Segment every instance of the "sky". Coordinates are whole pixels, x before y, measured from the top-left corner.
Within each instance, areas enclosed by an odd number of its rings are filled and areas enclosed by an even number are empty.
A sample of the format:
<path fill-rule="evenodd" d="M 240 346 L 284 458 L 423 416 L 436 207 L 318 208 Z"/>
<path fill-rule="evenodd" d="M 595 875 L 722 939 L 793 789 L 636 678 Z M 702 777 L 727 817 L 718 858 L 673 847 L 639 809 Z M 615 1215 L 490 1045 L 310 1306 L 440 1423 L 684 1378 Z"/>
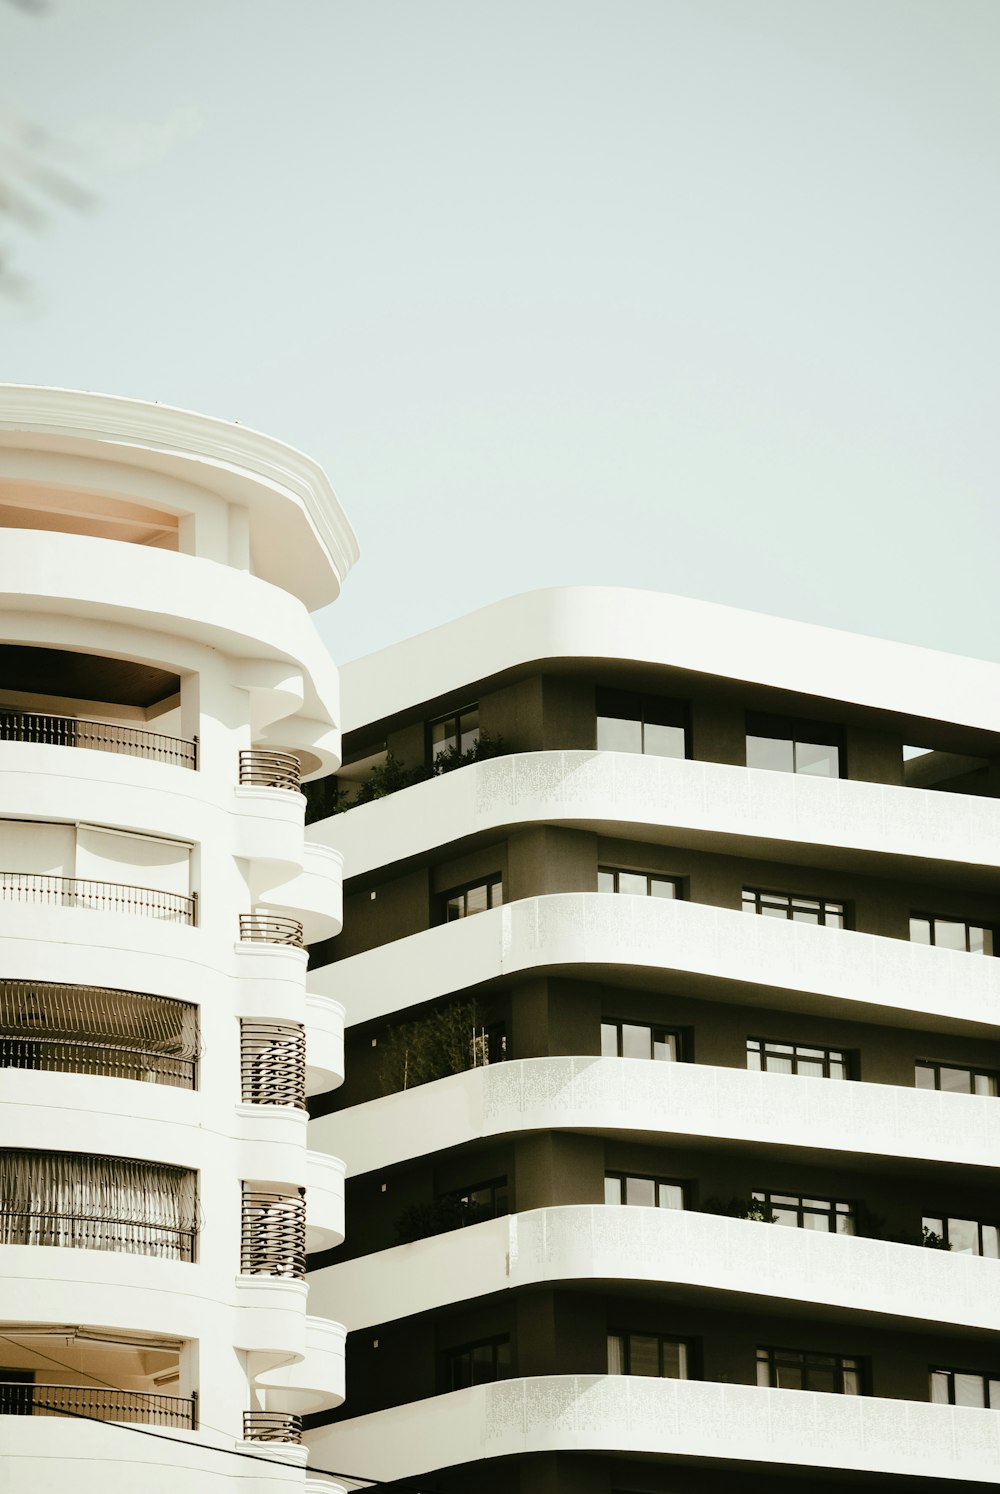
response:
<path fill-rule="evenodd" d="M 1000 4 L 986 0 L 150 0 L 0 0 L 0 157 L 27 121 L 44 136 L 44 156 L 89 193 L 87 210 L 53 201 L 40 232 L 0 218 L 8 293 L 0 296 L 0 380 L 90 389 L 181 406 L 252 426 L 304 450 L 323 464 L 358 535 L 363 557 L 318 625 L 342 662 L 516 592 L 554 584 L 606 584 L 666 591 L 987 658 L 999 659 L 997 350 L 1000 346 Z"/>

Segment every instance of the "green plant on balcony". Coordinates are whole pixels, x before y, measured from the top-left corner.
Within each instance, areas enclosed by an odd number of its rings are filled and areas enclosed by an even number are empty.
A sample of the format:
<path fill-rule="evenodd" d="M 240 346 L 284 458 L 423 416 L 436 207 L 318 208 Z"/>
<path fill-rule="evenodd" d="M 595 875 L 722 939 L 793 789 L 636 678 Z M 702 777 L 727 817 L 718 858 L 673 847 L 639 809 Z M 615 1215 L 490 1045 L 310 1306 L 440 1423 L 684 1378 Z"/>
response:
<path fill-rule="evenodd" d="M 727 1201 L 713 1195 L 701 1204 L 701 1211 L 732 1218 L 770 1223 L 777 1223 L 777 1217 L 764 1203 L 751 1197 L 732 1197 Z"/>
<path fill-rule="evenodd" d="M 409 767 L 388 750 L 382 763 L 377 764 L 361 784 L 355 796 L 351 798 L 348 790 L 338 788 L 328 799 L 326 812 L 331 815 L 383 798 L 416 784 L 480 761 L 504 755 L 506 750 L 502 737 L 483 732 L 472 746 L 463 752 L 453 745 L 438 754 L 433 763 Z"/>
<path fill-rule="evenodd" d="M 446 1195 L 427 1203 L 409 1205 L 401 1211 L 395 1222 L 396 1243 L 400 1245 L 459 1229 L 478 1221 L 480 1213 L 468 1200 L 456 1195 Z"/>
<path fill-rule="evenodd" d="M 483 1030 L 476 1002 L 469 1000 L 449 1003 L 416 1020 L 391 1026 L 381 1044 L 380 1077 L 384 1094 L 391 1094 L 478 1066 L 482 1062 Z"/>

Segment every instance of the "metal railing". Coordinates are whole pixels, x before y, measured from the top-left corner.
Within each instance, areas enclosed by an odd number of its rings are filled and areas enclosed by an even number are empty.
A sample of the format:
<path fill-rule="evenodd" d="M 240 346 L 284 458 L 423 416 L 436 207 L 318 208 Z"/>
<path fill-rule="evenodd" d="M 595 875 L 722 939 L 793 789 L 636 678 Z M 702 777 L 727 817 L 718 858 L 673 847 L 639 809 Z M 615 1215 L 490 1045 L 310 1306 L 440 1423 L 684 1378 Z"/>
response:
<path fill-rule="evenodd" d="M 304 928 L 302 922 L 289 916 L 255 912 L 239 914 L 240 941 L 284 945 L 288 945 L 298 948 L 304 948 Z"/>
<path fill-rule="evenodd" d="M 101 1421 L 157 1425 L 196 1430 L 196 1398 L 172 1396 L 148 1392 L 47 1384 L 0 1381 L 0 1415 L 35 1416 L 72 1416 Z"/>
<path fill-rule="evenodd" d="M 148 888 L 102 881 L 0 870 L 0 900 L 38 903 L 149 917 L 165 921 L 194 925 L 196 921 L 197 893 L 189 896 Z"/>
<path fill-rule="evenodd" d="M 306 1209 L 304 1196 L 262 1191 L 244 1186 L 242 1207 L 241 1274 L 258 1274 L 302 1280 L 306 1267 Z"/>
<path fill-rule="evenodd" d="M 0 740 L 83 748 L 150 759 L 194 769 L 198 767 L 197 738 L 190 740 L 166 735 L 144 729 L 42 713 L 0 710 Z"/>
<path fill-rule="evenodd" d="M 155 1051 L 80 1040 L 39 1036 L 28 1037 L 0 1032 L 0 1067 L 129 1079 L 191 1089 L 195 1087 L 196 1059 L 175 1057 Z"/>
<path fill-rule="evenodd" d="M 299 759 L 293 754 L 253 748 L 241 750 L 239 754 L 239 785 L 265 786 L 299 792 L 301 783 L 301 767 Z"/>
<path fill-rule="evenodd" d="M 242 1099 L 244 1103 L 268 1105 L 289 1105 L 305 1110 L 305 1062 L 306 1056 L 305 1033 L 303 1025 L 261 1022 L 242 1019 L 241 1024 L 241 1065 Z"/>
<path fill-rule="evenodd" d="M 299 1444 L 302 1439 L 302 1416 L 295 1413 L 257 1410 L 243 1412 L 243 1440 L 248 1441 L 270 1443 Z"/>
<path fill-rule="evenodd" d="M 130 1220 L 116 1220 L 69 1212 L 18 1211 L 9 1209 L 0 1204 L 0 1244 L 86 1249 L 132 1253 L 160 1259 L 190 1262 L 194 1260 L 195 1231 Z"/>

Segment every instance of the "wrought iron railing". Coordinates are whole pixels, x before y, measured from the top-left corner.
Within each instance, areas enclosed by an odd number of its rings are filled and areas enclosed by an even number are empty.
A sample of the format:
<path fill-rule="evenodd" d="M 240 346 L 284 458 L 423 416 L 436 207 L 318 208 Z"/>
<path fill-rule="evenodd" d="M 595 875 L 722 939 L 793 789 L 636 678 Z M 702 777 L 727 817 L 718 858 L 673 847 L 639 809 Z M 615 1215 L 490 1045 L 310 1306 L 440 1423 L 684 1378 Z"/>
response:
<path fill-rule="evenodd" d="M 190 1262 L 194 1260 L 195 1231 L 130 1220 L 114 1220 L 73 1212 L 51 1213 L 8 1209 L 0 1203 L 0 1242 L 5 1244 L 87 1249 L 140 1254 L 155 1258 Z"/>
<path fill-rule="evenodd" d="M 303 1025 L 261 1022 L 244 1019 L 241 1023 L 241 1063 L 242 1099 L 244 1103 L 268 1105 L 289 1105 L 305 1109 L 305 1034 Z"/>
<path fill-rule="evenodd" d="M 197 738 L 190 740 L 173 737 L 144 729 L 42 713 L 0 710 L 0 740 L 83 748 L 151 759 L 193 769 L 197 769 Z"/>
<path fill-rule="evenodd" d="M 253 912 L 239 914 L 240 941 L 286 945 L 300 948 L 304 947 L 304 928 L 302 922 L 289 916 Z"/>
<path fill-rule="evenodd" d="M 79 1386 L 0 1381 L 0 1415 L 37 1416 L 73 1416 L 91 1420 L 156 1425 L 196 1430 L 196 1397 L 181 1397 L 141 1391 L 95 1388 Z"/>
<path fill-rule="evenodd" d="M 263 1191 L 244 1186 L 242 1212 L 241 1273 L 301 1279 L 305 1276 L 306 1262 L 305 1240 L 306 1226 L 305 1198 L 300 1195 Z"/>
<path fill-rule="evenodd" d="M 102 881 L 0 870 L 0 900 L 38 903 L 133 915 L 192 925 L 196 924 L 197 894 L 188 896 L 149 888 Z"/>
<path fill-rule="evenodd" d="M 0 1067 L 60 1072 L 72 1072 L 194 1088 L 198 1045 L 198 1013 L 193 1004 L 148 994 L 109 988 L 36 981 L 0 980 Z"/>
<path fill-rule="evenodd" d="M 239 756 L 239 781 L 241 785 L 270 787 L 299 792 L 301 783 L 301 767 L 299 759 L 293 754 L 277 751 L 255 749 L 241 750 Z"/>
<path fill-rule="evenodd" d="M 243 1438 L 247 1441 L 270 1443 L 299 1444 L 302 1439 L 302 1416 L 294 1413 L 286 1412 L 256 1410 L 243 1412 Z"/>

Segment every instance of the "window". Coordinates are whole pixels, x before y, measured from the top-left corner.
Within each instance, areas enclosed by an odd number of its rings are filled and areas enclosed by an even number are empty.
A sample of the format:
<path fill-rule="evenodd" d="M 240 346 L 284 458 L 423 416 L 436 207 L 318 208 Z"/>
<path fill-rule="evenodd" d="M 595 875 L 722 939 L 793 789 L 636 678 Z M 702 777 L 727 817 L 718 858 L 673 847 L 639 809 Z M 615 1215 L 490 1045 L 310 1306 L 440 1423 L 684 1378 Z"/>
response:
<path fill-rule="evenodd" d="M 862 1361 L 856 1357 L 849 1357 L 806 1350 L 782 1349 L 770 1347 L 759 1347 L 757 1351 L 757 1386 L 852 1395 L 863 1395 L 862 1377 Z"/>
<path fill-rule="evenodd" d="M 616 1331 L 608 1334 L 608 1374 L 639 1375 L 663 1378 L 687 1379 L 689 1370 L 689 1345 L 683 1340 L 658 1335 Z"/>
<path fill-rule="evenodd" d="M 1000 1374 L 969 1372 L 950 1369 L 932 1368 L 930 1373 L 931 1403 L 946 1404 L 992 1409 L 1000 1409 Z"/>
<path fill-rule="evenodd" d="M 617 1021 L 601 1021 L 601 1051 L 603 1057 L 617 1057 L 677 1061 L 681 1056 L 680 1034 L 676 1031 L 657 1026 Z"/>
<path fill-rule="evenodd" d="M 505 1061 L 507 1056 L 507 1043 L 506 1026 L 503 1020 L 479 1027 L 474 1027 L 471 1047 L 472 1067 L 481 1067 Z"/>
<path fill-rule="evenodd" d="M 677 879 L 614 868 L 598 867 L 598 891 L 604 893 L 617 893 L 673 899 L 680 898 L 680 883 Z"/>
<path fill-rule="evenodd" d="M 614 1173 L 608 1173 L 605 1177 L 605 1204 L 683 1210 L 685 1206 L 685 1189 L 682 1183 L 661 1178 Z"/>
<path fill-rule="evenodd" d="M 476 1385 L 496 1382 L 510 1377 L 511 1366 L 509 1337 L 505 1336 L 459 1347 L 449 1351 L 445 1357 L 445 1378 L 448 1391 L 460 1390 Z"/>
<path fill-rule="evenodd" d="M 746 713 L 746 747 L 748 767 L 831 778 L 841 777 L 842 733 L 838 727 L 823 723 L 755 713 Z"/>
<path fill-rule="evenodd" d="M 479 913 L 501 905 L 503 901 L 501 874 L 496 874 L 490 878 L 446 892 L 441 895 L 441 901 L 444 912 L 444 921 L 449 922 Z"/>
<path fill-rule="evenodd" d="M 996 948 L 993 926 L 931 915 L 913 914 L 910 918 L 910 941 L 948 949 L 993 956 Z"/>
<path fill-rule="evenodd" d="M 990 1096 L 998 1096 L 998 1075 L 992 1071 L 954 1066 L 927 1060 L 918 1060 L 915 1066 L 915 1083 L 918 1088 L 933 1089 L 951 1093 Z"/>
<path fill-rule="evenodd" d="M 628 752 L 682 759 L 689 755 L 687 738 L 688 710 L 684 703 L 660 697 L 610 689 L 598 688 L 596 696 L 597 718 L 597 748 L 601 751 Z"/>
<path fill-rule="evenodd" d="M 843 929 L 845 925 L 845 907 L 843 903 L 821 898 L 806 897 L 790 893 L 744 888 L 742 892 L 742 904 L 744 912 L 763 916 Z"/>
<path fill-rule="evenodd" d="M 430 756 L 432 764 L 444 753 L 464 753 L 472 749 L 479 740 L 479 704 L 473 704 L 430 722 L 428 729 Z"/>
<path fill-rule="evenodd" d="M 488 1181 L 449 1191 L 441 1196 L 444 1200 L 453 1201 L 461 1208 L 461 1222 L 463 1226 L 505 1216 L 509 1213 L 509 1195 L 507 1178 L 503 1176 Z"/>
<path fill-rule="evenodd" d="M 844 1050 L 780 1042 L 759 1038 L 747 1038 L 747 1069 L 817 1078 L 845 1079 L 849 1077 L 848 1056 Z"/>
<path fill-rule="evenodd" d="M 976 1255 L 996 1259 L 1000 1258 L 1000 1225 L 980 1221 L 947 1217 L 923 1216 L 922 1223 L 924 1234 L 936 1235 L 944 1242 L 944 1246 L 954 1253 Z"/>
<path fill-rule="evenodd" d="M 774 1216 L 774 1222 L 783 1225 L 851 1236 L 855 1233 L 855 1211 L 853 1205 L 845 1202 L 788 1195 L 766 1191 L 753 1191 L 751 1197 Z"/>

